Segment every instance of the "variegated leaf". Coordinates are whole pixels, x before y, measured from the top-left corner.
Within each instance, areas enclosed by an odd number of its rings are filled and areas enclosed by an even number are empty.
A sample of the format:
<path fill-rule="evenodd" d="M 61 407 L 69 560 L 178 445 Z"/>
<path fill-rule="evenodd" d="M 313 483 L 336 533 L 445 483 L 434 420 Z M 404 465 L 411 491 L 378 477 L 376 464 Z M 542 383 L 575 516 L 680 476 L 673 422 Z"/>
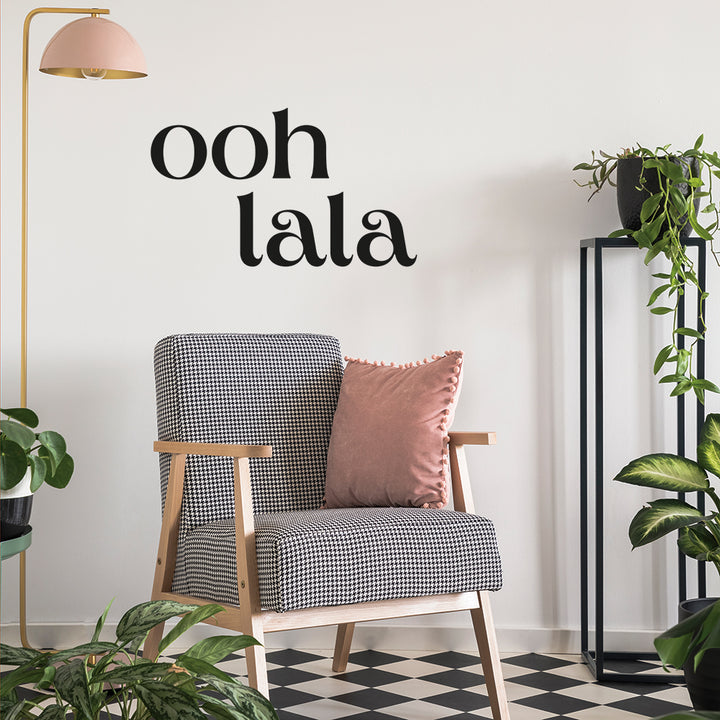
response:
<path fill-rule="evenodd" d="M 702 441 L 712 440 L 720 443 L 720 414 L 709 414 L 705 421 L 702 432 Z"/>
<path fill-rule="evenodd" d="M 154 720 L 205 720 L 205 716 L 198 708 L 194 697 L 169 684 L 154 680 L 148 680 L 134 687 L 134 692 L 142 703 L 146 706 Z"/>
<path fill-rule="evenodd" d="M 717 540 L 714 537 L 703 525 L 695 525 L 691 527 L 684 527 L 679 530 L 678 542 L 678 546 L 685 555 L 697 560 L 706 560 L 708 553 L 718 548 Z"/>
<path fill-rule="evenodd" d="M 68 664 L 59 666 L 56 671 L 55 678 L 55 687 L 59 696 L 73 707 L 78 709 L 88 718 L 93 717 L 89 691 L 84 665 L 82 659 L 77 659 Z"/>
<path fill-rule="evenodd" d="M 720 476 L 720 442 L 713 440 L 705 440 L 697 446 L 697 459 L 699 464 L 705 469 L 717 476 Z"/>
<path fill-rule="evenodd" d="M 37 720 L 64 720 L 67 713 L 65 708 L 56 704 L 46 706 L 37 718 Z"/>
<path fill-rule="evenodd" d="M 225 659 L 228 655 L 241 649 L 260 644 L 256 639 L 249 635 L 233 635 L 231 636 L 215 636 L 203 639 L 194 644 L 191 648 L 184 653 L 182 657 L 191 657 L 201 659 L 211 664 L 215 664 Z"/>
<path fill-rule="evenodd" d="M 239 681 L 225 682 L 211 676 L 202 676 L 203 680 L 231 701 L 236 708 L 253 720 L 278 720 L 277 714 L 271 703 L 260 693 L 255 689 L 242 685 Z"/>
<path fill-rule="evenodd" d="M 0 644 L 0 664 L 5 665 L 13 665 L 17 666 L 22 665 L 39 660 L 45 655 L 41 652 L 36 650 L 19 647 L 15 647 L 3 644 Z"/>
<path fill-rule="evenodd" d="M 158 654 L 160 654 L 185 632 L 194 625 L 224 610 L 219 604 L 209 604 L 196 607 L 193 611 L 185 615 L 177 624 L 163 639 L 159 645 Z"/>
<path fill-rule="evenodd" d="M 166 675 L 172 666 L 172 663 L 151 663 L 136 663 L 129 665 L 120 665 L 107 672 L 97 675 L 93 674 L 91 681 L 115 684 L 131 684 L 143 681 L 150 678 L 159 678 Z"/>
<path fill-rule="evenodd" d="M 83 644 L 65 650 L 59 651 L 53 654 L 53 662 L 64 662 L 72 658 L 91 654 L 96 655 L 103 655 L 109 652 L 115 652 L 119 649 L 116 644 L 108 642 L 97 641 Z"/>
<path fill-rule="evenodd" d="M 133 607 L 124 614 L 119 623 L 116 632 L 118 640 L 123 643 L 128 642 L 139 636 L 144 636 L 153 627 L 174 617 L 190 612 L 198 606 L 184 604 L 173 601 L 160 600 L 142 603 Z"/>
<path fill-rule="evenodd" d="M 705 471 L 694 461 L 676 455 L 659 453 L 643 456 L 632 461 L 620 471 L 614 480 L 630 484 L 667 490 L 677 492 L 690 492 L 706 490 L 709 484 Z"/>
<path fill-rule="evenodd" d="M 629 529 L 629 537 L 634 548 L 647 544 L 679 528 L 696 524 L 702 520 L 703 516 L 700 511 L 686 503 L 675 499 L 663 499 L 649 502 L 649 507 L 643 507 L 635 516 L 631 522 Z"/>

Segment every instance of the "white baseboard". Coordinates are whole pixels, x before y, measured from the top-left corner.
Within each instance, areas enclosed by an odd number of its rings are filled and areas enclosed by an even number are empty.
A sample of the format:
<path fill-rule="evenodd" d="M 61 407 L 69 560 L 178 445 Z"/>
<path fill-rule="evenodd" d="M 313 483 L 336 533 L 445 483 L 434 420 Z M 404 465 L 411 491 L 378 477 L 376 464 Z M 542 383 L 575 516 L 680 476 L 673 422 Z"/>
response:
<path fill-rule="evenodd" d="M 471 628 L 467 626 L 433 626 L 385 622 L 357 624 L 353 640 L 353 649 L 401 650 L 434 652 L 448 650 L 473 652 L 477 650 Z M 501 627 L 496 630 L 501 653 L 515 652 L 564 653 L 577 654 L 580 648 L 580 633 L 578 629 L 518 628 Z M 63 648 L 89 641 L 94 629 L 94 624 L 38 624 L 28 626 L 29 643 L 35 647 Z M 292 648 L 314 650 L 334 648 L 335 627 L 324 627 L 305 630 L 283 631 L 265 635 L 266 648 Z M 638 631 L 606 630 L 604 643 L 605 651 L 652 651 L 652 640 L 662 631 Z M 203 626 L 196 626 L 186 633 L 173 650 L 177 652 L 185 649 L 201 638 L 214 634 L 224 634 L 230 631 Z M 19 626 L 15 624 L 3 624 L 0 629 L 3 644 L 19 645 Z M 108 624 L 103 633 L 103 639 L 114 640 L 115 625 Z"/>

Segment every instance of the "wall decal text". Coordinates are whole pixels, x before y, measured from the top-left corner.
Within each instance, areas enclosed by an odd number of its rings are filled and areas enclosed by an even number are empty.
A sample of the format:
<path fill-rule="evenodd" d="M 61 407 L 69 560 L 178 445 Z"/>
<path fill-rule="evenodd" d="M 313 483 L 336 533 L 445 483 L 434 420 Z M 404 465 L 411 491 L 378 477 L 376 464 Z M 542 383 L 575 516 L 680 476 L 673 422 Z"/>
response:
<path fill-rule="evenodd" d="M 209 155 L 216 170 L 223 176 L 233 180 L 247 180 L 256 176 L 264 170 L 270 158 L 270 146 L 261 132 L 252 126 L 239 124 L 226 127 L 214 138 L 208 154 L 208 145 L 199 131 L 187 125 L 177 124 L 164 128 L 156 134 L 151 145 L 151 161 L 157 172 L 169 179 L 182 180 L 194 177 L 204 169 Z M 274 214 L 271 222 L 273 229 L 279 231 L 269 237 L 264 249 L 269 261 L 279 266 L 294 266 L 303 260 L 315 267 L 323 265 L 329 257 L 320 254 L 313 225 L 309 217 L 299 210 L 283 209 Z M 376 209 L 365 213 L 361 220 L 362 229 L 369 231 L 359 237 L 355 249 L 358 259 L 368 266 L 378 267 L 388 264 L 394 259 L 401 265 L 407 267 L 413 265 L 418 257 L 409 255 L 402 223 L 396 214 L 388 210 Z M 273 148 L 274 152 L 273 179 L 287 179 L 291 177 L 289 155 L 290 139 L 304 132 L 311 138 L 313 151 L 311 179 L 328 179 L 326 138 L 320 129 L 312 125 L 300 125 L 289 131 L 288 109 L 273 112 L 275 130 Z M 344 234 L 344 192 L 327 196 L 329 208 L 329 236 L 327 244 L 330 261 L 340 267 L 348 266 L 355 255 L 347 253 Z M 255 253 L 254 198 L 251 192 L 237 196 L 239 211 L 240 258 L 245 265 L 252 267 L 259 265 L 265 255 Z M 166 163 L 166 142 L 169 135 L 177 131 L 185 132 L 192 144 L 192 159 L 184 174 L 173 174 Z M 235 157 L 231 168 L 228 162 L 227 143 L 233 133 L 247 134 L 252 142 L 253 150 L 252 163 L 238 171 Z M 301 254 L 290 258 L 281 251 L 287 238 L 300 242 Z M 384 239 L 393 249 L 385 258 L 372 253 L 375 239 Z"/>

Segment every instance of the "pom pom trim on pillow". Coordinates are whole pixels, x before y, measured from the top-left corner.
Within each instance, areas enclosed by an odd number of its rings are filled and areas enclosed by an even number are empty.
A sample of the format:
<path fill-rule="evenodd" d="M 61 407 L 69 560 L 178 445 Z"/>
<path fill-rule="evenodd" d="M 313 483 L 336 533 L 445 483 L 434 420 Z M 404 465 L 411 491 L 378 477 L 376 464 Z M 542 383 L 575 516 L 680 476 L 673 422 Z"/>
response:
<path fill-rule="evenodd" d="M 463 352 L 449 350 L 443 355 L 435 355 L 417 362 L 400 364 L 345 357 L 348 364 L 340 393 L 328 455 L 328 473 L 325 507 L 384 506 L 411 506 L 429 508 L 441 508 L 448 504 L 450 486 L 449 431 L 454 416 L 462 378 Z M 388 477 L 382 478 L 378 466 L 383 457 L 392 462 L 394 449 L 392 438 L 397 439 L 398 461 L 406 460 L 407 473 L 404 466 L 388 471 Z M 386 391 L 390 394 L 393 406 L 382 405 Z M 383 368 L 380 374 L 367 371 L 363 366 Z M 435 363 L 447 359 L 452 362 L 444 369 Z M 363 392 L 365 388 L 380 395 L 366 397 Z M 405 408 L 397 408 L 397 402 L 409 405 L 405 416 Z M 365 429 L 376 434 L 365 438 Z M 433 367 L 418 372 L 418 368 L 428 365 Z M 375 411 L 374 401 L 379 403 L 379 410 Z M 345 453 L 350 454 L 351 459 L 346 461 Z"/>

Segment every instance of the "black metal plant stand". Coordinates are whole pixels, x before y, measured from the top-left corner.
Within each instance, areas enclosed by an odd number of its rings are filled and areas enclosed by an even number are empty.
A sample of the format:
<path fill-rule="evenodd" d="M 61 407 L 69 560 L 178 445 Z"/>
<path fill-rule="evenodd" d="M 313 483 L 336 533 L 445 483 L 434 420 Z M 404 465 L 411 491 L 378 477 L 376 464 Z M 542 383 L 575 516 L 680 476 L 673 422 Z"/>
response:
<path fill-rule="evenodd" d="M 659 659 L 655 653 L 625 652 L 605 652 L 604 647 L 604 513 L 603 508 L 604 486 L 604 436 L 603 432 L 604 410 L 603 341 L 603 250 L 608 249 L 638 249 L 637 242 L 628 239 L 590 238 L 581 241 L 580 304 L 580 446 L 581 472 L 580 482 L 581 510 L 581 650 L 583 658 L 593 673 L 597 681 L 672 682 L 674 677 L 680 682 L 683 678 L 663 673 L 637 675 L 632 673 L 612 672 L 611 662 Z M 595 456 L 594 479 L 595 529 L 595 650 L 589 649 L 589 592 L 588 439 L 588 250 L 593 250 L 594 316 L 594 377 L 595 413 L 594 436 Z M 706 285 L 706 243 L 698 238 L 687 238 L 685 245 L 698 248 L 697 275 L 700 287 L 704 290 Z M 677 453 L 685 456 L 685 429 L 686 409 L 685 396 L 680 394 L 677 398 Z M 686 599 L 687 588 L 686 559 L 678 550 L 678 589 L 679 601 Z M 698 377 L 705 378 L 705 342 L 699 339 L 695 350 Z M 706 597 L 705 563 L 698 562 L 698 596 Z M 704 406 L 696 399 L 696 419 L 698 442 L 704 420 Z M 685 297 L 681 294 L 678 310 L 678 326 L 685 326 Z M 704 301 L 699 296 L 696 317 L 696 330 L 701 331 L 700 318 Z M 698 492 L 698 508 L 704 512 L 704 496 Z M 678 347 L 683 348 L 684 336 L 678 335 Z"/>

